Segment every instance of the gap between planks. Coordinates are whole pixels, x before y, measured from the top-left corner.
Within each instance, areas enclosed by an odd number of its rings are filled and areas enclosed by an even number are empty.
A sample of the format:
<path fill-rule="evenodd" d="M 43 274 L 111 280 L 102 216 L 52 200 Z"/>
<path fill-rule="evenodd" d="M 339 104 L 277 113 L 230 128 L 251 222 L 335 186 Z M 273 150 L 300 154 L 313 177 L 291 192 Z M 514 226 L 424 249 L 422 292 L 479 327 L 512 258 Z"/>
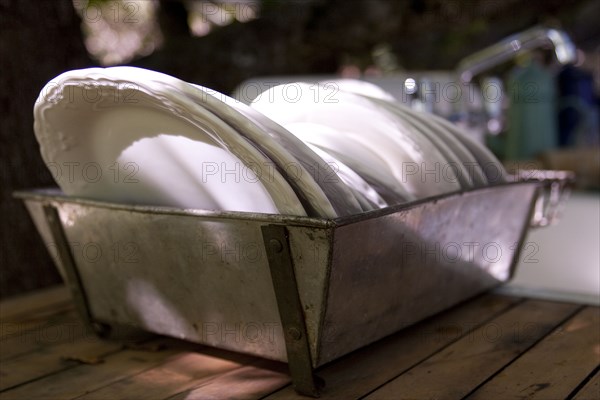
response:
<path fill-rule="evenodd" d="M 325 379 L 326 386 L 320 399 L 356 399 L 369 393 L 374 389 L 392 380 L 408 369 L 472 332 L 479 326 L 488 322 L 495 317 L 519 305 L 523 299 L 490 294 L 485 294 L 444 312 L 438 314 L 375 343 L 341 358 L 322 368 L 317 373 Z M 293 387 L 289 386 L 265 398 L 270 399 L 307 399 L 295 393 Z"/>
<path fill-rule="evenodd" d="M 576 393 L 573 394 L 573 396 L 569 396 L 568 400 L 597 400 L 600 396 L 600 366 L 597 367 L 595 372 Z"/>
<path fill-rule="evenodd" d="M 581 308 L 579 305 L 535 300 L 526 300 L 479 327 L 469 335 L 464 337 L 424 360 L 417 365 L 383 386 L 376 389 L 367 396 L 368 400 L 387 399 L 396 397 L 413 398 L 461 399 L 533 346 Z"/>
<path fill-rule="evenodd" d="M 521 355 L 473 393 L 468 399 L 474 400 L 496 398 L 509 399 L 532 399 L 567 398 L 589 376 L 600 363 L 600 309 L 592 307 L 586 307 L 575 314 Z"/>

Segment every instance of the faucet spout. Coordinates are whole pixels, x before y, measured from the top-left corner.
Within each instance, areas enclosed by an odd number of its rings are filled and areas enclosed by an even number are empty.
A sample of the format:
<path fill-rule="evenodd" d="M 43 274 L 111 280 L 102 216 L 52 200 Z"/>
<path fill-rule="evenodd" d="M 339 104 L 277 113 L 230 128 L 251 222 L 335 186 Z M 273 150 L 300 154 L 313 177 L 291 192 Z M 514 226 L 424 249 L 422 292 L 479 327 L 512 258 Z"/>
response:
<path fill-rule="evenodd" d="M 549 45 L 552 46 L 557 59 L 560 63 L 565 64 L 575 62 L 577 53 L 576 48 L 567 33 L 561 30 L 539 26 L 524 31 L 510 36 L 493 45 L 475 53 L 467 57 L 460 61 L 457 67 L 457 73 L 463 83 L 468 83 L 478 74 L 513 58 L 518 54 L 524 51 L 538 48 Z"/>

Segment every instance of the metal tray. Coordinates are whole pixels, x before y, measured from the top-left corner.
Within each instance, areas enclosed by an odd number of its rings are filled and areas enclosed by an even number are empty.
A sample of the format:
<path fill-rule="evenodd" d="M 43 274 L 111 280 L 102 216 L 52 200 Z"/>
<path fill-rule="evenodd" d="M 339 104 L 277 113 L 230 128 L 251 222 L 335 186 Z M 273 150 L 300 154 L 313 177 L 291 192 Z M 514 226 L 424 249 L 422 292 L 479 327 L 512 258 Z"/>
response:
<path fill-rule="evenodd" d="M 570 176 L 539 175 L 492 187 L 446 195 L 339 219 L 327 219 L 232 212 L 217 212 L 116 204 L 69 198 L 54 190 L 38 190 L 15 193 L 23 200 L 59 270 L 71 290 L 82 317 L 101 335 L 125 326 L 289 363 L 296 391 L 316 397 L 321 385 L 313 369 L 511 279 L 527 229 L 554 213 L 543 194 L 558 186 L 563 194 Z"/>

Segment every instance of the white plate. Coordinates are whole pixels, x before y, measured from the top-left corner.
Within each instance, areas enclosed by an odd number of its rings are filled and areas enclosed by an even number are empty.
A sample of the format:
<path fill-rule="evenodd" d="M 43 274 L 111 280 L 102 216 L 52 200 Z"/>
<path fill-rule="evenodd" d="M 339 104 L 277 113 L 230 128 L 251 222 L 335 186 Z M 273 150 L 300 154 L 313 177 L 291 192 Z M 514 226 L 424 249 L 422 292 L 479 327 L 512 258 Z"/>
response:
<path fill-rule="evenodd" d="M 359 142 L 353 139 L 351 134 L 338 131 L 325 125 L 305 122 L 288 123 L 284 127 L 301 140 L 326 152 L 350 168 L 363 178 L 389 205 L 400 204 L 414 200 L 414 196 L 407 192 L 392 175 L 392 170 L 380 156 Z"/>
<path fill-rule="evenodd" d="M 444 126 L 439 123 L 439 118 L 433 118 L 434 114 L 423 112 L 413 111 L 403 106 L 398 104 L 399 108 L 411 113 L 412 117 L 419 119 L 433 131 L 454 153 L 468 172 L 468 175 L 472 181 L 474 187 L 483 187 L 488 185 L 488 181 L 481 166 L 475 157 L 463 143 L 452 133 Z"/>
<path fill-rule="evenodd" d="M 308 147 L 312 149 L 316 154 L 333 167 L 344 183 L 348 186 L 355 196 L 364 211 L 370 211 L 375 209 L 384 208 L 388 206 L 387 202 L 359 175 L 349 167 L 325 151 L 315 146 L 309 144 Z"/>
<path fill-rule="evenodd" d="M 172 77 L 135 68 L 120 67 L 107 69 L 95 68 L 67 72 L 50 81 L 42 91 L 34 108 L 35 131 L 44 160 L 53 173 L 59 185 L 67 195 L 111 201 L 140 203 L 190 208 L 307 215 L 298 197 L 285 179 L 266 157 L 216 116 L 193 102 L 179 90 L 189 85 Z"/>
<path fill-rule="evenodd" d="M 322 80 L 318 82 L 322 87 L 336 90 L 340 90 L 345 92 L 358 94 L 386 101 L 395 102 L 395 97 L 378 86 L 369 82 L 353 79 L 333 79 L 331 80 Z"/>
<path fill-rule="evenodd" d="M 482 187 L 488 185 L 488 180 L 474 155 L 469 150 L 448 128 L 445 124 L 441 124 L 439 120 L 447 121 L 442 118 L 430 113 L 415 111 L 397 102 L 392 102 L 393 106 L 400 112 L 410 118 L 418 120 L 432 130 L 432 134 L 437 135 L 450 150 L 458 157 L 467 173 L 468 178 L 472 181 L 474 187 Z"/>
<path fill-rule="evenodd" d="M 451 133 L 437 121 L 438 117 L 430 118 L 432 114 L 417 112 L 396 101 L 392 95 L 374 84 L 368 82 L 349 79 L 342 80 L 322 81 L 335 86 L 341 90 L 366 96 L 381 104 L 387 104 L 393 106 L 396 112 L 400 113 L 420 130 L 439 147 L 446 158 L 458 168 L 457 176 L 461 181 L 461 185 L 466 189 L 473 187 L 482 187 L 488 184 L 487 179 L 476 159 L 466 147 Z"/>
<path fill-rule="evenodd" d="M 362 208 L 352 192 L 343 181 L 329 165 L 302 142 L 284 128 L 256 110 L 225 95 L 200 86 L 194 85 L 201 93 L 186 92 L 199 104 L 225 120 L 269 157 L 283 172 L 299 195 L 306 198 L 306 202 L 316 216 L 334 218 L 338 216 L 351 215 L 361 212 Z"/>
<path fill-rule="evenodd" d="M 419 119 L 415 117 L 413 112 L 405 112 L 398 107 L 392 102 L 371 98 L 370 100 L 394 113 L 403 121 L 413 126 L 418 132 L 422 134 L 434 144 L 447 161 L 447 164 L 441 166 L 441 179 L 445 179 L 460 183 L 461 188 L 466 190 L 474 187 L 473 182 L 468 171 L 456 154 L 446 144 L 438 135 Z"/>
<path fill-rule="evenodd" d="M 274 87 L 263 93 L 251 105 L 282 125 L 295 122 L 313 122 L 328 126 L 342 132 L 352 135 L 352 139 L 380 155 L 390 168 L 399 185 L 404 186 L 406 190 L 417 198 L 423 198 L 460 190 L 460 183 L 442 179 L 440 167 L 448 163 L 436 147 L 422 135 L 415 132 L 386 109 L 376 106 L 368 99 L 356 94 L 339 91 L 328 91 L 326 87 L 311 85 L 294 83 Z"/>
<path fill-rule="evenodd" d="M 457 126 L 443 118 L 432 114 L 427 114 L 427 119 L 439 126 L 441 130 L 451 133 L 472 155 L 482 170 L 488 184 L 498 184 L 508 181 L 508 175 L 503 165 L 489 149 L 475 140 L 462 131 Z"/>

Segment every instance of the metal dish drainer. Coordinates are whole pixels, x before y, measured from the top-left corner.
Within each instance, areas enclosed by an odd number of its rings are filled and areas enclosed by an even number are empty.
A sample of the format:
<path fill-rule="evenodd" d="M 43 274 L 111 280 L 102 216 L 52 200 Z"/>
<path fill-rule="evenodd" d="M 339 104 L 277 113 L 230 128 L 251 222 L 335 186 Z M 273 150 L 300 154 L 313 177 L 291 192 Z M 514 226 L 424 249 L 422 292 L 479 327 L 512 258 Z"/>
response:
<path fill-rule="evenodd" d="M 515 177 L 514 182 L 441 196 L 343 218 L 331 219 L 231 212 L 218 212 L 117 204 L 65 197 L 57 190 L 34 190 L 15 193 L 22 199 L 66 283 L 85 322 L 101 336 L 128 327 L 289 363 L 295 389 L 302 394 L 318 396 L 322 383 L 314 373 L 315 368 L 511 279 L 528 227 L 549 224 L 557 215 L 556 210 L 567 195 L 572 173 L 539 171 Z"/>

